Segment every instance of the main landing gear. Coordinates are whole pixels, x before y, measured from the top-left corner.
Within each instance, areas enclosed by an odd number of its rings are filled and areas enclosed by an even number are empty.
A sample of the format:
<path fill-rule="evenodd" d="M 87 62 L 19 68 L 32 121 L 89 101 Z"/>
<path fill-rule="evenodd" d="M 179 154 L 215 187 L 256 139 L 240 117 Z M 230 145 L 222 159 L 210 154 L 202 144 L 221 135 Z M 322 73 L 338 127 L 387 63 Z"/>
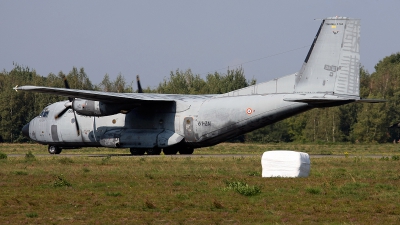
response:
<path fill-rule="evenodd" d="M 194 150 L 194 148 L 188 147 L 184 146 L 186 147 L 171 147 L 165 148 L 162 150 L 165 156 L 166 155 L 176 155 L 179 151 L 179 154 L 183 155 L 183 154 L 187 155 L 189 154 L 193 154 Z M 132 155 L 144 155 L 146 152 L 148 156 L 149 155 L 160 155 L 161 153 L 161 149 L 159 148 L 150 148 L 146 149 L 142 148 L 130 148 L 130 151 Z"/>
<path fill-rule="evenodd" d="M 48 152 L 51 154 L 60 154 L 62 150 L 60 147 L 52 145 L 49 145 L 48 148 Z"/>

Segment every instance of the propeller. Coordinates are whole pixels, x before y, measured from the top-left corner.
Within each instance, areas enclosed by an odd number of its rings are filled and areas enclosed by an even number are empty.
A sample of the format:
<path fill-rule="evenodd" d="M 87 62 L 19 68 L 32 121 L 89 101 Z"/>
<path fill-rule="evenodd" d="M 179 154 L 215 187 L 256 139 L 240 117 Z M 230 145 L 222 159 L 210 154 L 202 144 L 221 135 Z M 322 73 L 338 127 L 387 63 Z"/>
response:
<path fill-rule="evenodd" d="M 61 117 L 70 109 L 72 109 L 74 116 L 75 124 L 78 136 L 80 135 L 79 125 L 77 119 L 75 111 L 72 106 L 74 99 L 75 98 L 69 97 L 68 98 L 69 102 L 68 102 L 64 104 L 65 108 L 55 116 L 55 119 L 59 119 Z M 65 76 L 63 75 L 64 84 L 66 89 L 70 89 L 68 82 Z"/>
<path fill-rule="evenodd" d="M 138 93 L 143 93 L 143 92 L 140 81 L 139 75 L 136 76 L 137 79 Z"/>

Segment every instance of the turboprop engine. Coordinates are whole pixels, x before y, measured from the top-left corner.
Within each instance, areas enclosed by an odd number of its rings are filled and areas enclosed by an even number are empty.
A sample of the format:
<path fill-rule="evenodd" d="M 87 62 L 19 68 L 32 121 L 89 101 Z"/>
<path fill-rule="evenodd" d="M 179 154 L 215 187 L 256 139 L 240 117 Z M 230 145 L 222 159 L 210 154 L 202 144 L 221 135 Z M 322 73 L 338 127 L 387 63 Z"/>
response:
<path fill-rule="evenodd" d="M 67 102 L 64 107 L 72 106 L 72 109 L 78 113 L 78 114 L 88 116 L 107 116 L 112 115 L 126 111 L 127 107 L 130 107 L 126 105 L 105 103 L 99 101 L 95 101 L 80 99 L 75 99 L 71 102 Z"/>

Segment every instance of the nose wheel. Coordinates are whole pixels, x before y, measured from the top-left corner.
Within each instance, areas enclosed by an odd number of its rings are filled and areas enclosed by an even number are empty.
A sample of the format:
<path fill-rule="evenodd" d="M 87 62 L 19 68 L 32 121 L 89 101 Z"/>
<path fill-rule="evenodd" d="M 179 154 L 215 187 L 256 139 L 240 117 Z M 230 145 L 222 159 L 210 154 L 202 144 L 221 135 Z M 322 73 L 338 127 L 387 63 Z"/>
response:
<path fill-rule="evenodd" d="M 49 145 L 48 148 L 48 152 L 51 154 L 60 154 L 62 150 L 60 147 L 52 145 Z"/>

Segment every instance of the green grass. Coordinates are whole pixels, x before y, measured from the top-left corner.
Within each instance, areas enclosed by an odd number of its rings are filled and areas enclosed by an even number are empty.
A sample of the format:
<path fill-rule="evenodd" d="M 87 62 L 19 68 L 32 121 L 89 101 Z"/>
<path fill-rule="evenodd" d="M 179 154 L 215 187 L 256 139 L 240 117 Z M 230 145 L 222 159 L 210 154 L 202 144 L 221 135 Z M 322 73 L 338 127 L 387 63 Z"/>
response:
<path fill-rule="evenodd" d="M 356 156 L 379 155 L 391 158 L 391 159 L 400 161 L 400 144 L 394 144 L 390 143 L 386 144 L 352 144 L 348 143 L 322 144 L 310 144 L 288 143 L 255 144 L 227 143 L 222 143 L 218 145 L 210 147 L 196 149 L 193 154 L 246 154 L 261 155 L 263 152 L 271 150 L 289 150 L 305 152 L 311 155 L 338 155 L 351 157 Z M 0 152 L 6 156 L 12 154 L 26 154 L 31 152 L 31 155 L 42 154 L 48 154 L 46 146 L 37 144 L 0 144 Z M 98 148 L 65 149 L 64 149 L 60 155 L 67 154 L 130 154 L 129 149 L 125 149 L 105 148 L 102 147 Z M 105 159 L 99 163 L 108 164 L 109 159 Z M 64 161 L 63 163 L 71 163 L 73 162 Z M 145 157 L 141 160 L 145 161 Z"/>
<path fill-rule="evenodd" d="M 226 181 L 226 187 L 222 189 L 225 191 L 233 190 L 240 194 L 246 196 L 253 196 L 258 194 L 262 192 L 261 191 L 259 187 L 253 186 L 249 186 L 247 183 L 239 181 Z"/>
<path fill-rule="evenodd" d="M 38 217 L 38 214 L 35 212 L 28 212 L 30 213 L 26 213 L 26 217 L 30 218 L 34 218 Z"/>
<path fill-rule="evenodd" d="M 0 160 L 4 160 L 7 159 L 7 154 L 0 152 Z"/>
<path fill-rule="evenodd" d="M 70 187 L 73 185 L 70 182 L 65 179 L 67 178 L 64 178 L 63 174 L 59 175 L 56 175 L 54 179 L 53 186 L 56 187 Z"/>
<path fill-rule="evenodd" d="M 382 224 L 400 224 L 400 161 L 396 159 L 380 160 L 380 158 L 353 157 L 345 158 L 315 158 L 311 160 L 311 171 L 309 178 L 261 178 L 260 154 L 253 157 L 229 157 L 217 158 L 201 157 L 195 158 L 162 156 L 157 158 L 129 157 L 75 157 L 70 160 L 62 156 L 36 157 L 36 160 L 26 160 L 23 154 L 20 157 L 10 157 L 6 160 L 0 160 L 0 224 L 187 224 Z M 40 154 L 33 147 L 29 147 L 33 154 Z M 25 154 L 26 148 L 19 150 Z"/>
<path fill-rule="evenodd" d="M 30 151 L 28 151 L 28 152 L 25 156 L 25 160 L 29 161 L 33 161 L 37 159 L 36 158 L 34 154 Z"/>

